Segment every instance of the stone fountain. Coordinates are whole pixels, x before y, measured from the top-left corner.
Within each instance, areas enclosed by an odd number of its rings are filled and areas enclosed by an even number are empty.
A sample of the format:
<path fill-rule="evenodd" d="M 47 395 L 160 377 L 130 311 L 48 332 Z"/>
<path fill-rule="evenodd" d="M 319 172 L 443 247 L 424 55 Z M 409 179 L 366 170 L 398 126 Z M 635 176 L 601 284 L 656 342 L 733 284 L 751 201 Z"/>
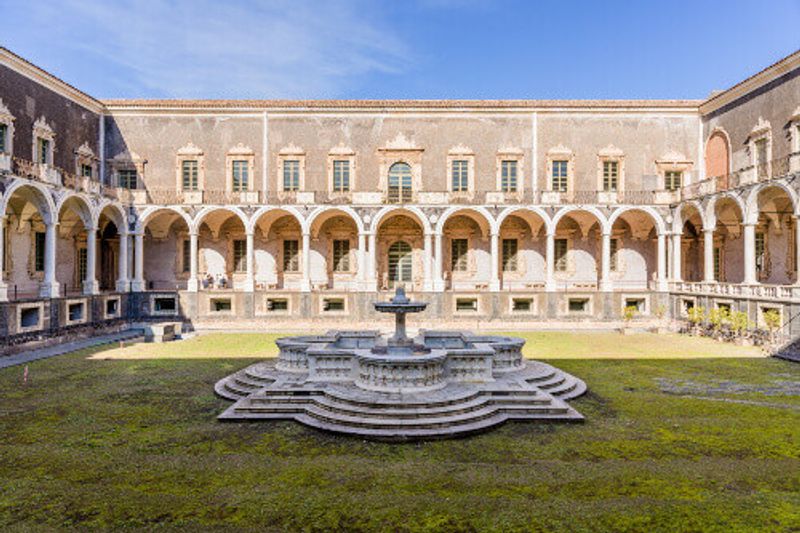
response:
<path fill-rule="evenodd" d="M 524 360 L 521 353 L 525 340 L 513 337 L 475 335 L 466 332 L 421 330 L 415 338 L 408 338 L 406 330 L 406 314 L 424 311 L 427 303 L 410 301 L 401 287 L 390 301 L 374 303 L 376 312 L 395 314 L 395 332 L 388 339 L 376 331 L 331 331 L 324 335 L 290 337 L 278 339 L 279 354 L 277 360 L 257 363 L 219 381 L 215 387 L 217 394 L 236 402 L 218 417 L 222 420 L 267 420 L 290 419 L 320 429 L 380 440 L 403 440 L 451 437 L 482 431 L 509 420 L 558 421 L 580 421 L 584 418 L 565 402 L 584 393 L 586 388 L 583 381 L 545 363 Z"/>

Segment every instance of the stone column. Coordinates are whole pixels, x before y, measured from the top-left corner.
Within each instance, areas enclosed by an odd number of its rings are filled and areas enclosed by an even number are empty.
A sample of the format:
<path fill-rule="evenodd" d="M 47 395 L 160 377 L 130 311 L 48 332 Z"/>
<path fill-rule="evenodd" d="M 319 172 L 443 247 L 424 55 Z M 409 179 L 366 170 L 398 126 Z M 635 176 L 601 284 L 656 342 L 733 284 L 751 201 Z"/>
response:
<path fill-rule="evenodd" d="M 545 290 L 548 292 L 553 292 L 556 290 L 555 277 L 554 273 L 555 271 L 555 260 L 554 255 L 555 251 L 554 248 L 555 234 L 548 232 L 546 242 L 546 269 Z"/>
<path fill-rule="evenodd" d="M 134 292 L 141 292 L 145 290 L 145 283 L 143 275 L 143 268 L 144 264 L 143 257 L 143 240 L 144 232 L 134 233 L 134 278 L 131 285 L 131 290 Z"/>
<path fill-rule="evenodd" d="M 5 265 L 3 261 L 5 257 L 5 230 L 6 216 L 0 216 L 0 302 L 8 301 L 8 289 L 7 284 L 4 279 L 4 269 Z"/>
<path fill-rule="evenodd" d="M 254 256 L 254 233 L 250 231 L 246 233 L 246 277 L 243 289 L 246 292 L 254 292 L 255 288 L 254 271 L 255 271 Z"/>
<path fill-rule="evenodd" d="M 673 272 L 672 279 L 677 282 L 682 281 L 682 234 L 678 233 L 673 235 L 672 239 L 673 241 L 673 254 L 672 258 L 673 266 Z"/>
<path fill-rule="evenodd" d="M 755 224 L 749 223 L 743 224 L 743 242 L 744 276 L 743 283 L 749 285 L 753 285 L 758 283 L 756 275 L 755 235 Z"/>
<path fill-rule="evenodd" d="M 189 278 L 187 282 L 187 290 L 191 292 L 196 292 L 199 290 L 198 269 L 198 244 L 199 236 L 197 232 L 190 230 L 190 271 Z"/>
<path fill-rule="evenodd" d="M 366 234 L 360 232 L 358 235 L 357 264 L 357 274 L 356 278 L 357 290 L 361 291 L 366 290 L 364 286 L 367 278 L 365 270 L 366 266 L 366 253 L 365 249 L 366 241 Z"/>
<path fill-rule="evenodd" d="M 795 258 L 796 284 L 800 284 L 800 217 L 794 217 L 795 225 Z"/>
<path fill-rule="evenodd" d="M 657 290 L 661 292 L 666 292 L 668 289 L 667 266 L 666 234 L 659 233 L 657 237 Z"/>
<path fill-rule="evenodd" d="M 423 286 L 423 291 L 427 292 L 431 292 L 433 289 L 432 275 L 431 271 L 432 265 L 432 234 L 427 232 L 424 234 L 423 265 L 423 273 L 424 277 Z"/>
<path fill-rule="evenodd" d="M 610 232 L 605 232 L 602 234 L 601 257 L 601 273 L 599 287 L 600 292 L 611 292 L 613 289 L 610 277 L 611 247 L 611 236 Z"/>
<path fill-rule="evenodd" d="M 489 282 L 489 290 L 492 292 L 496 292 L 500 290 L 499 267 L 499 263 L 500 259 L 499 254 L 499 234 L 492 232 L 491 235 L 491 270 L 490 268 L 491 276 Z"/>
<path fill-rule="evenodd" d="M 97 261 L 96 244 L 96 240 L 97 228 L 93 227 L 86 227 L 87 241 L 87 253 L 86 274 L 86 278 L 83 282 L 83 293 L 87 295 L 99 294 L 99 284 L 96 278 L 96 265 Z"/>
<path fill-rule="evenodd" d="M 368 264 L 366 268 L 366 274 L 365 287 L 367 291 L 373 292 L 377 291 L 377 250 L 376 237 L 375 233 L 367 233 L 368 247 L 368 252 L 366 258 Z"/>
<path fill-rule="evenodd" d="M 57 298 L 60 294 L 60 287 L 55 277 L 56 261 L 56 247 L 57 231 L 58 223 L 51 223 L 46 224 L 45 247 L 45 263 L 44 278 L 40 290 L 40 296 L 43 298 Z"/>
<path fill-rule="evenodd" d="M 714 274 L 713 239 L 713 235 L 714 231 L 713 228 L 709 229 L 703 229 L 704 241 L 704 282 L 711 283 L 715 281 Z"/>
<path fill-rule="evenodd" d="M 300 288 L 301 292 L 311 292 L 310 265 L 310 233 L 304 232 L 302 235 L 302 276 Z"/>
<path fill-rule="evenodd" d="M 119 235 L 118 268 L 118 274 L 115 288 L 117 292 L 128 292 L 130 289 L 130 284 L 128 276 L 128 241 L 129 237 L 127 233 Z"/>
<path fill-rule="evenodd" d="M 434 235 L 434 255 L 433 259 L 434 275 L 434 283 L 433 290 L 436 292 L 444 292 L 445 286 L 442 271 L 442 233 L 437 231 Z"/>

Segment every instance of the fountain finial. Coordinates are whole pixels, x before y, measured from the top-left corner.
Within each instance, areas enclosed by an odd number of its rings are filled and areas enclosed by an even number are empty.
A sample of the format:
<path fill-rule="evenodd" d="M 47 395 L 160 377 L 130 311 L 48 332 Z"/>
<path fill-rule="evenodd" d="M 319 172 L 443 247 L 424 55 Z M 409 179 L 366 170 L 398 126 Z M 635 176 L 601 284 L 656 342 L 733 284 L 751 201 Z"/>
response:
<path fill-rule="evenodd" d="M 391 313 L 395 314 L 395 334 L 389 341 L 389 345 L 407 345 L 412 343 L 406 336 L 405 315 L 408 313 L 414 313 L 423 311 L 428 305 L 424 302 L 412 302 L 406 295 L 403 286 L 397 286 L 394 298 L 387 302 L 375 302 L 374 306 L 377 312 Z"/>

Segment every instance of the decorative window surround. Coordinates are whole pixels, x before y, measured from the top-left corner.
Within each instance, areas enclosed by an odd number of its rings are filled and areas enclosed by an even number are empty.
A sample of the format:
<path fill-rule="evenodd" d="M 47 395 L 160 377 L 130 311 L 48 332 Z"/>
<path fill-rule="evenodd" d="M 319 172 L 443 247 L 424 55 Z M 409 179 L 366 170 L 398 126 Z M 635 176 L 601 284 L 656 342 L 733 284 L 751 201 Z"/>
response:
<path fill-rule="evenodd" d="M 54 163 L 55 141 L 56 134 L 43 116 L 33 124 L 32 141 L 32 160 L 38 167 L 42 180 L 48 183 L 57 184 L 61 181 L 58 174 L 53 167 Z M 40 143 L 45 143 L 44 154 L 40 154 L 42 147 Z M 44 161 L 42 163 L 42 156 Z"/>
<path fill-rule="evenodd" d="M 789 121 L 790 125 L 791 149 L 790 158 L 789 156 L 790 173 L 800 172 L 800 104 L 794 111 Z"/>
<path fill-rule="evenodd" d="M 749 182 L 754 182 L 760 179 L 769 179 L 772 175 L 771 169 L 772 153 L 772 131 L 770 122 L 763 119 L 763 117 L 759 117 L 758 121 L 750 133 L 748 140 L 748 147 L 751 159 L 752 171 Z M 766 143 L 764 153 L 764 161 L 760 161 L 758 145 L 762 142 Z"/>
<path fill-rule="evenodd" d="M 513 147 L 505 147 L 498 150 L 496 157 L 496 190 L 502 193 L 506 198 L 517 199 L 521 199 L 524 193 L 526 180 L 525 181 L 524 162 L 524 150 Z M 516 161 L 517 183 L 517 190 L 513 192 L 503 192 L 502 183 L 502 167 L 503 161 Z"/>
<path fill-rule="evenodd" d="M 355 189 L 356 179 L 356 155 L 354 150 L 341 144 L 329 150 L 327 161 L 328 190 L 331 198 L 338 198 L 349 199 L 353 190 Z M 336 190 L 334 182 L 334 169 L 335 161 L 346 161 L 348 164 L 348 186 L 347 190 Z"/>
<path fill-rule="evenodd" d="M 538 315 L 538 298 L 533 295 L 529 296 L 512 297 L 508 299 L 509 306 L 508 313 L 515 315 Z M 524 301 L 528 303 L 529 307 L 527 310 L 523 309 L 515 309 L 517 301 Z"/>
<path fill-rule="evenodd" d="M 247 203 L 257 203 L 258 199 L 258 194 L 255 190 L 255 152 L 248 146 L 240 143 L 230 149 L 226 155 L 226 191 L 240 195 L 240 201 Z M 233 176 L 234 166 L 234 161 L 245 161 L 247 173 L 247 186 L 242 190 L 234 190 Z"/>
<path fill-rule="evenodd" d="M 87 142 L 84 142 L 75 152 L 75 175 L 81 178 L 85 178 L 96 179 L 99 160 Z M 85 176 L 82 170 L 85 165 L 91 168 L 91 176 Z"/>
<path fill-rule="evenodd" d="M 389 169 L 396 163 L 402 162 L 407 164 L 411 167 L 412 187 L 412 195 L 411 202 L 415 201 L 418 193 L 422 191 L 422 156 L 424 149 L 417 146 L 413 139 L 407 139 L 403 133 L 398 133 L 396 137 L 392 140 L 387 142 L 383 147 L 378 148 L 379 158 L 379 190 L 383 192 L 384 196 L 388 197 L 389 188 L 388 183 Z"/>
<path fill-rule="evenodd" d="M 107 296 L 103 302 L 103 315 L 105 320 L 121 317 L 121 298 L 118 296 Z"/>
<path fill-rule="evenodd" d="M 677 172 L 681 173 L 682 186 L 687 184 L 686 177 L 693 167 L 693 162 L 677 151 L 669 151 L 654 162 L 659 179 L 659 187 L 660 191 L 667 191 L 666 174 L 669 172 Z"/>
<path fill-rule="evenodd" d="M 22 304 L 16 306 L 16 315 L 17 333 L 23 333 L 37 331 L 41 330 L 43 328 L 44 316 L 44 305 L 43 301 L 38 303 L 30 304 Z M 34 323 L 24 326 L 22 324 L 23 313 L 30 310 L 36 310 L 38 320 Z"/>
<path fill-rule="evenodd" d="M 116 187 L 123 187 L 124 183 L 120 180 L 120 171 L 125 170 L 132 170 L 136 172 L 135 188 L 137 192 L 133 193 L 135 203 L 139 204 L 147 202 L 144 179 L 144 171 L 147 161 L 138 154 L 134 152 L 122 151 L 116 155 L 109 161 L 112 173 L 110 183 Z"/>
<path fill-rule="evenodd" d="M 5 126 L 4 146 L 0 147 L 0 171 L 11 171 L 12 166 L 11 163 L 13 154 L 14 134 L 14 125 L 15 117 L 11 114 L 9 110 L 5 105 L 2 99 L 0 99 L 0 125 Z"/>
<path fill-rule="evenodd" d="M 64 301 L 64 308 L 63 306 L 65 321 L 65 326 L 67 326 L 84 323 L 88 322 L 88 301 L 84 299 L 69 299 Z M 70 309 L 74 306 L 82 306 L 82 311 L 80 317 L 72 319 L 70 315 Z"/>
<path fill-rule="evenodd" d="M 305 164 L 306 152 L 301 148 L 291 143 L 279 151 L 276 162 L 276 189 L 279 199 L 292 198 L 296 193 L 305 190 Z M 284 162 L 288 160 L 297 160 L 299 173 L 298 182 L 298 191 L 286 191 L 284 188 Z"/>
<path fill-rule="evenodd" d="M 650 299 L 649 295 L 645 293 L 622 293 L 620 300 L 620 314 L 623 315 L 626 307 L 626 301 L 631 300 L 642 300 L 644 303 L 643 308 L 638 310 L 638 314 L 641 316 L 649 316 L 651 312 Z"/>
<path fill-rule="evenodd" d="M 546 177 L 545 190 L 542 195 L 542 203 L 551 204 L 556 204 L 560 203 L 562 194 L 574 191 L 574 154 L 572 150 L 560 143 L 559 145 L 548 150 L 546 157 Z M 567 161 L 567 191 L 558 191 L 553 188 L 554 177 L 553 174 L 553 161 Z"/>
<path fill-rule="evenodd" d="M 601 203 L 616 203 L 617 199 L 617 193 L 622 193 L 625 189 L 625 159 L 624 152 L 620 149 L 611 144 L 598 151 L 597 162 L 597 190 L 599 191 L 598 200 Z M 604 164 L 608 162 L 617 162 L 617 186 L 615 191 L 604 191 Z"/>
<path fill-rule="evenodd" d="M 191 204 L 201 204 L 203 201 L 203 192 L 205 188 L 205 170 L 204 151 L 191 142 L 178 150 L 176 156 L 176 190 L 181 191 L 184 203 Z M 183 190 L 183 176 L 182 174 L 184 161 L 197 161 L 197 190 Z"/>
<path fill-rule="evenodd" d="M 447 186 L 451 200 L 458 198 L 467 198 L 471 199 L 474 195 L 475 189 L 475 157 L 474 152 L 468 147 L 460 144 L 450 149 L 447 156 Z M 467 191 L 457 191 L 453 189 L 453 161 L 467 161 Z"/>

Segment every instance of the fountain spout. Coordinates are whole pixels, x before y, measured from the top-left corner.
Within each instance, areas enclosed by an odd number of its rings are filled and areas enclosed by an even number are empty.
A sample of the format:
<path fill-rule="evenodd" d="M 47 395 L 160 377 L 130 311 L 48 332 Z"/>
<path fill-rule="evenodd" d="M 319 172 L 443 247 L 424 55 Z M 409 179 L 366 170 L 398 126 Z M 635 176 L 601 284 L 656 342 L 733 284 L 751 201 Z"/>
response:
<path fill-rule="evenodd" d="M 417 313 L 422 311 L 427 307 L 427 303 L 411 301 L 406 295 L 403 287 L 398 287 L 394 297 L 389 302 L 376 302 L 374 306 L 377 312 L 390 313 L 395 314 L 395 333 L 388 341 L 389 346 L 404 346 L 412 344 L 406 333 L 406 313 Z"/>

